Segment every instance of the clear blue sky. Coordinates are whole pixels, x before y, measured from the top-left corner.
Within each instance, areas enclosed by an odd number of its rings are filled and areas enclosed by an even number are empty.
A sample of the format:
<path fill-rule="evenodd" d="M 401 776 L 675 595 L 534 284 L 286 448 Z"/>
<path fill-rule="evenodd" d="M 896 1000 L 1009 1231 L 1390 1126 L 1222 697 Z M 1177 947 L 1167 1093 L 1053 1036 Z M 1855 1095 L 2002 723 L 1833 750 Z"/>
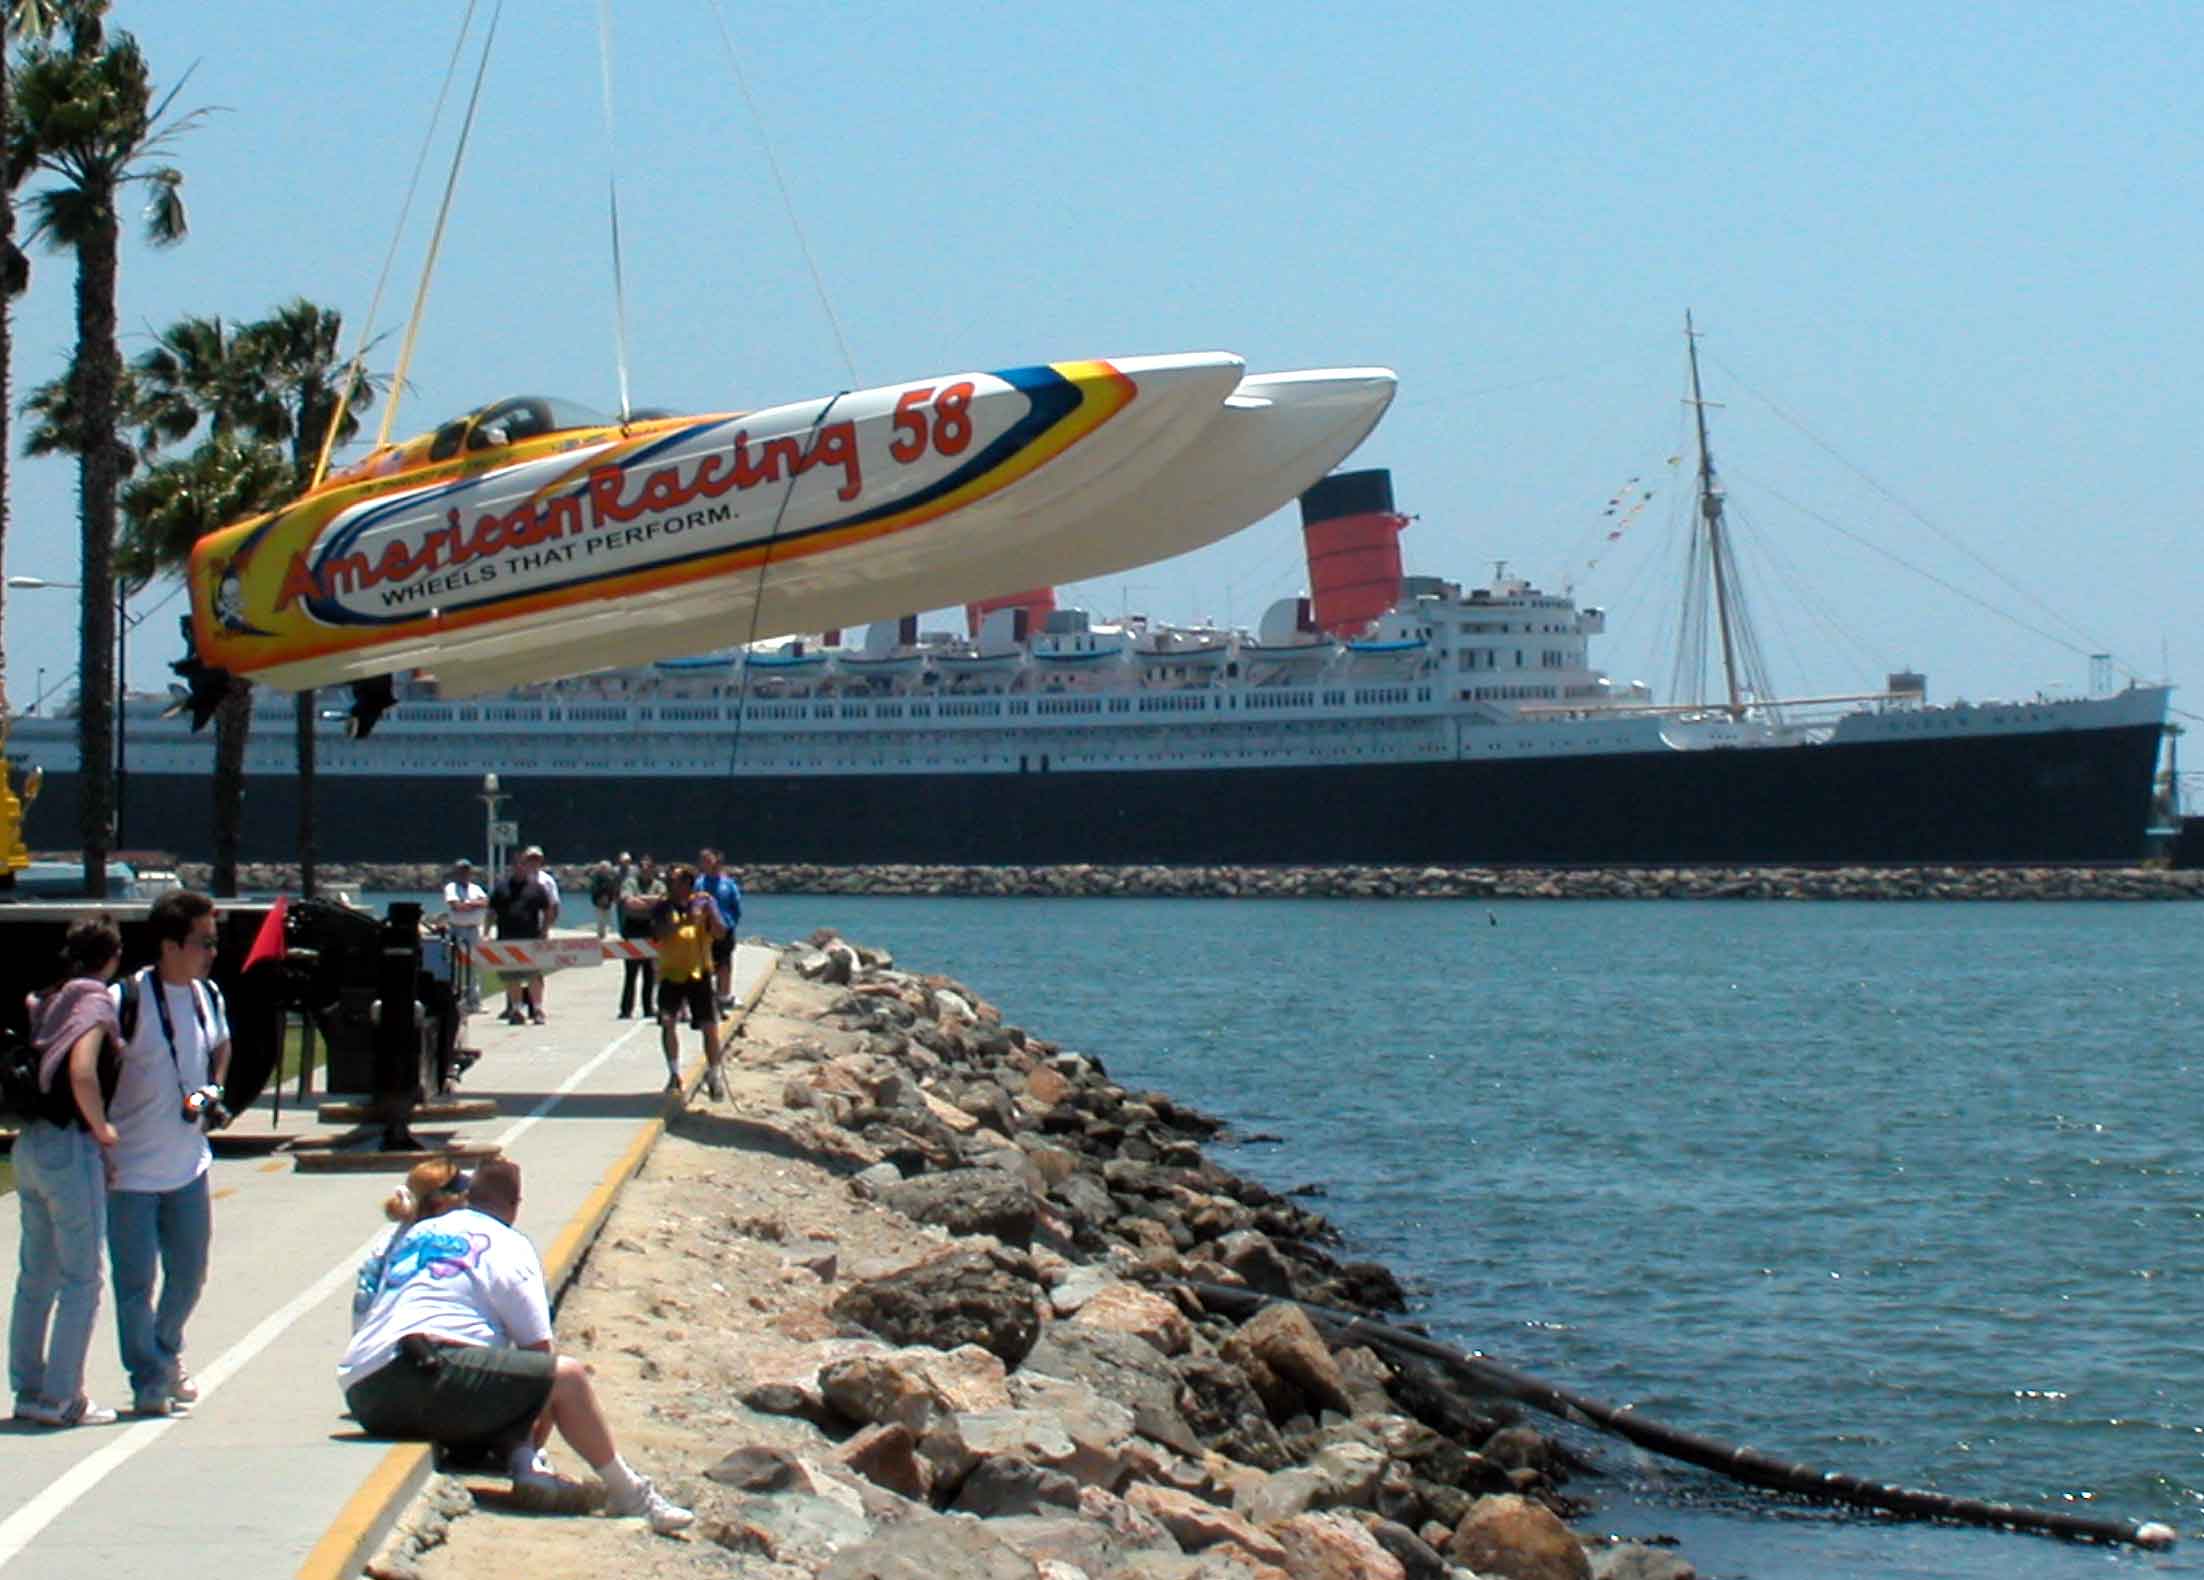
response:
<path fill-rule="evenodd" d="M 2204 678 L 2199 510 L 2204 11 L 2170 1 L 2087 5 L 1386 5 L 722 4 L 862 383 L 1068 357 L 1224 347 L 1262 368 L 1382 362 L 1401 373 L 1398 403 L 1354 461 L 1393 469 L 1411 570 L 1481 579 L 1495 559 L 1612 610 L 1607 667 L 1665 690 L 1682 477 L 1683 312 L 1699 316 L 1716 437 L 1775 680 L 1786 692 L 1850 690 L 1911 664 L 1942 698 L 2082 688 L 2098 646 L 2141 673 Z M 298 293 L 364 318 L 464 7 L 460 0 L 391 0 L 363 10 L 268 0 L 119 1 L 112 22 L 137 33 L 164 84 L 193 69 L 178 105 L 220 108 L 177 147 L 194 233 L 178 250 L 129 250 L 121 276 L 125 355 L 182 313 L 249 318 Z M 721 410 L 819 395 L 850 383 L 706 0 L 613 0 L 617 130 L 636 402 Z M 398 428 L 409 432 L 498 395 L 532 390 L 616 404 L 596 0 L 510 0 Z M 1199 554 L 1074 591 L 1095 608 L 1249 622 L 1304 580 L 1290 511 Z M 74 468 L 15 461 L 9 572 L 75 576 Z M 18 707 L 75 663 L 72 595 L 17 591 L 7 602 L 8 692 Z M 43 252 L 17 320 L 17 393 L 60 371 L 70 337 L 70 261 Z M 448 150 L 453 106 L 379 319 L 392 365 Z M 165 685 L 179 599 L 146 624 L 129 657 L 134 685 Z M 1634 475 L 1660 492 L 1604 557 L 1607 499 Z M 1857 537 L 2064 641 L 2050 641 L 1861 547 Z"/>

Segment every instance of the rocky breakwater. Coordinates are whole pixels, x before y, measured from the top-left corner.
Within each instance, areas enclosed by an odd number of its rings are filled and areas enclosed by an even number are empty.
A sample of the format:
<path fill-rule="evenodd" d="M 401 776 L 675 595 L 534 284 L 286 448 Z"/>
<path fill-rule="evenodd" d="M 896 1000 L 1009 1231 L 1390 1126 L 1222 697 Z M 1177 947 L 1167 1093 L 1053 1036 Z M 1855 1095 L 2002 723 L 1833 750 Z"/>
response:
<path fill-rule="evenodd" d="M 1196 867 L 1071 865 L 1016 867 L 754 864 L 736 869 L 747 890 L 759 894 L 1004 897 L 1469 899 L 2014 901 L 2033 900 L 2152 901 L 2204 899 L 2204 871 L 2161 867 L 1995 867 L 1501 868 L 1444 866 Z M 316 875 L 324 892 L 438 893 L 450 873 L 432 864 L 395 862 L 322 867 Z M 297 870 L 281 863 L 241 867 L 240 886 L 247 893 L 297 892 Z M 587 900 L 586 863 L 553 869 L 576 917 Z M 179 870 L 187 885 L 205 887 L 209 868 L 187 862 Z"/>
<path fill-rule="evenodd" d="M 1656 1546 L 1581 1540 L 1564 1522 L 1585 1509 L 1566 1485 L 1583 1463 L 1500 1401 L 1467 1392 L 1438 1370 L 1327 1342 L 1298 1305 L 1270 1304 L 1242 1324 L 1209 1313 L 1195 1286 L 1221 1284 L 1376 1315 L 1402 1309 L 1402 1289 L 1383 1266 L 1343 1257 L 1334 1227 L 1290 1198 L 1217 1166 L 1202 1150 L 1220 1123 L 1158 1094 L 1113 1084 L 1100 1060 L 1026 1034 L 957 982 L 897 971 L 886 957 L 823 933 L 792 953 L 796 972 L 820 988 L 813 1032 L 775 1048 L 779 1135 L 811 1156 L 836 1159 L 850 1197 L 925 1229 L 925 1254 L 876 1271 L 839 1263 L 839 1246 L 793 1235 L 781 1253 L 828 1278 L 833 1335 L 759 1356 L 740 1397 L 751 1412 L 805 1425 L 811 1435 L 739 1443 L 710 1467 L 700 1532 L 723 1548 L 828 1580 L 956 1576 L 1085 1580 L 1411 1580 L 1480 1576 L 1525 1580 L 1680 1580 L 1692 1567 Z"/>

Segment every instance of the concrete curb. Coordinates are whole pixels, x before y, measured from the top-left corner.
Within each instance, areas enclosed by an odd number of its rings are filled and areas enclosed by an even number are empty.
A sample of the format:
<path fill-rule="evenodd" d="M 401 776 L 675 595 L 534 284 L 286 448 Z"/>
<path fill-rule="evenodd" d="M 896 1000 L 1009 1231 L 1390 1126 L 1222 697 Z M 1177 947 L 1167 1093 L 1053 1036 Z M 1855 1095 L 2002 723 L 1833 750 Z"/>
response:
<path fill-rule="evenodd" d="M 298 1580 L 348 1580 L 360 1574 L 407 1505 L 426 1486 L 435 1462 L 432 1444 L 402 1443 L 393 1445 L 307 1555 L 297 1572 Z M 702 1084 L 705 1062 L 698 1056 L 684 1071 L 681 1092 L 666 1094 L 659 1114 L 644 1124 L 629 1147 L 610 1168 L 555 1237 L 544 1257 L 545 1280 L 555 1310 L 618 1202 L 619 1194 L 643 1165 L 675 1115 L 683 1111 Z M 763 994 L 775 972 L 767 970 L 726 1024 L 739 1028 Z"/>

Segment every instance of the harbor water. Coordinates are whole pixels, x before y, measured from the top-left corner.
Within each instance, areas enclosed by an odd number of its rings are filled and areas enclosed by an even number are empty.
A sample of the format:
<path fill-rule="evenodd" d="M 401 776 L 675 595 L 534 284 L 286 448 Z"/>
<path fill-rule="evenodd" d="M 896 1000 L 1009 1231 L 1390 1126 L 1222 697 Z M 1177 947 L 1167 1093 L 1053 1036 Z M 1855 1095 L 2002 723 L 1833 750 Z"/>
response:
<path fill-rule="evenodd" d="M 1563 1429 L 1606 1473 L 1571 1486 L 1600 1505 L 1585 1529 L 1676 1537 L 1703 1574 L 1772 1580 L 2204 1573 L 2204 1203 L 2196 983 L 2204 908 L 2184 905 L 1062 900 L 758 896 L 742 929 L 787 941 L 822 926 L 963 980 L 1032 1032 L 1101 1057 L 1118 1082 L 1163 1090 L 1229 1121 L 1219 1161 L 1277 1187 L 1316 1186 L 1351 1255 L 1383 1259 L 1410 1284 L 1416 1316 L 1443 1338 L 1671 1424 L 1862 1477 L 2112 1518 L 2167 1520 L 2183 1542 L 2165 1555 L 1835 1512 L 1749 1490 L 1577 1429 Z"/>

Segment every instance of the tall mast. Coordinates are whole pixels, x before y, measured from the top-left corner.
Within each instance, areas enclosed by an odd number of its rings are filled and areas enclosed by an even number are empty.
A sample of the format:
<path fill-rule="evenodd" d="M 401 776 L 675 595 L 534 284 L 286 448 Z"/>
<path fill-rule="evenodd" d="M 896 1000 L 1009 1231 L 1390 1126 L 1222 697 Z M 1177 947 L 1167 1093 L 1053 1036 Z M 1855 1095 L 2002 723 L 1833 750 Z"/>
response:
<path fill-rule="evenodd" d="M 1727 557 L 1723 540 L 1722 491 L 1715 477 L 1704 412 L 1709 404 L 1702 399 L 1694 328 L 1691 314 L 1687 309 L 1686 328 L 1692 391 L 1689 404 L 1694 408 L 1699 452 L 1698 492 L 1699 508 L 1706 532 L 1715 593 L 1717 619 L 1728 700 L 1728 711 L 1733 719 L 1741 718 L 1746 710 L 1739 687 L 1731 621 Z"/>

